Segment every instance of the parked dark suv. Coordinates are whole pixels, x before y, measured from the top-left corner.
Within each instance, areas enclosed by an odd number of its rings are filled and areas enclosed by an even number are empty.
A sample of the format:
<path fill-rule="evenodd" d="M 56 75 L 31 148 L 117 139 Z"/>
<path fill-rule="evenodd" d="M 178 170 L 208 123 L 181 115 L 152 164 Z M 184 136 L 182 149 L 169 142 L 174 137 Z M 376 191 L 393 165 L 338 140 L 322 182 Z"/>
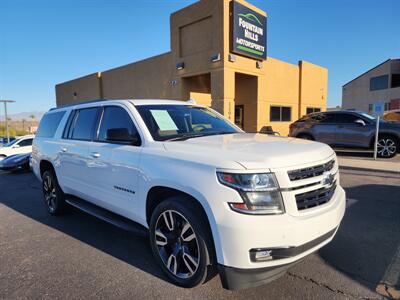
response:
<path fill-rule="evenodd" d="M 376 119 L 368 114 L 356 111 L 336 111 L 332 112 L 325 112 L 315 113 L 307 115 L 290 125 L 290 136 L 322 142 L 330 145 L 334 147 L 367 148 L 373 148 L 375 138 L 376 124 Z M 381 120 L 378 141 L 378 156 L 387 158 L 395 156 L 399 150 L 400 144 L 400 123 L 390 122 Z"/>

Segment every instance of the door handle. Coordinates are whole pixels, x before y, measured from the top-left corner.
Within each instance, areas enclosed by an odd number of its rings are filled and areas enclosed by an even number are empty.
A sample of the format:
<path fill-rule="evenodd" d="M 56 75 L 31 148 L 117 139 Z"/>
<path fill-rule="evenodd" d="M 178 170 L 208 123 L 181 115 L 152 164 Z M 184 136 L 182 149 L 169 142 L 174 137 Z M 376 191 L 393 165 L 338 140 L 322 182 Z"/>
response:
<path fill-rule="evenodd" d="M 100 157 L 100 153 L 94 152 L 91 154 L 93 158 L 99 158 Z"/>
<path fill-rule="evenodd" d="M 63 147 L 60 149 L 60 152 L 64 152 L 63 153 L 67 152 L 67 148 Z"/>

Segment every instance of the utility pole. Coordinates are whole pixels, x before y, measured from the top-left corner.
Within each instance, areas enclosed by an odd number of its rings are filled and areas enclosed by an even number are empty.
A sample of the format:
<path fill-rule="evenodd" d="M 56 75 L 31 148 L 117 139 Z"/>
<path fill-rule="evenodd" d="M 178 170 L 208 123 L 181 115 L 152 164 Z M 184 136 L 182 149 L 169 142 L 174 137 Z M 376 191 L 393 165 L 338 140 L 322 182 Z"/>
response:
<path fill-rule="evenodd" d="M 9 131 L 8 122 L 7 107 L 7 103 L 13 103 L 16 101 L 12 100 L 0 100 L 0 102 L 3 102 L 4 103 L 5 117 L 5 122 L 7 137 L 7 143 L 11 142 L 10 141 Z"/>

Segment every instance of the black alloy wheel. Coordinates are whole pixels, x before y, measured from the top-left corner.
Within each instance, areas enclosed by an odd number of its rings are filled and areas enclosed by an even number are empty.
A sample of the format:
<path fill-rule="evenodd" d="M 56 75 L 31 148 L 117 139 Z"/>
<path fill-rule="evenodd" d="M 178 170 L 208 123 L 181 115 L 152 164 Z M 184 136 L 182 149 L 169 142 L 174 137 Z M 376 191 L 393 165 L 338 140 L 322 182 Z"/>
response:
<path fill-rule="evenodd" d="M 389 136 L 381 136 L 383 137 L 379 137 L 377 144 L 377 154 L 379 157 L 386 158 L 390 158 L 395 156 L 398 151 L 398 148 L 396 140 Z"/>
<path fill-rule="evenodd" d="M 178 197 L 174 196 L 167 199 L 162 202 L 157 206 L 152 214 L 150 222 L 150 242 L 154 256 L 168 278 L 176 285 L 188 288 L 201 284 L 214 275 L 216 269 L 213 267 L 214 257 L 214 251 L 211 233 L 207 224 L 205 217 L 194 210 L 192 203 L 183 197 Z"/>
<path fill-rule="evenodd" d="M 53 171 L 45 171 L 42 177 L 42 189 L 45 203 L 49 213 L 55 215 L 60 213 L 64 211 L 65 202 L 64 195 L 60 187 L 59 187 L 57 179 Z"/>
<path fill-rule="evenodd" d="M 187 219 L 178 212 L 174 210 L 168 210 L 160 214 L 156 223 L 155 237 L 158 252 L 164 264 L 171 273 L 181 279 L 186 279 L 192 277 L 198 269 L 200 258 L 199 245 L 194 231 Z"/>

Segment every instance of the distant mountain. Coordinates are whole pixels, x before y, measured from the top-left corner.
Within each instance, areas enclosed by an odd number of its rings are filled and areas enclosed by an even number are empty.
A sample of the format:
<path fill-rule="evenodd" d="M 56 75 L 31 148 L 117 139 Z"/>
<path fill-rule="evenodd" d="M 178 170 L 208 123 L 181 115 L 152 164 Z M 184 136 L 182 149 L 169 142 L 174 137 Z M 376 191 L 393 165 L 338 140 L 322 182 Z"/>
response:
<path fill-rule="evenodd" d="M 33 111 L 31 112 L 24 112 L 12 114 L 8 114 L 8 117 L 12 119 L 10 120 L 16 121 L 20 121 L 23 119 L 27 120 L 25 121 L 30 121 L 32 120 L 31 115 L 35 116 L 35 120 L 38 121 L 41 119 L 45 112 L 43 111 Z M 2 110 L 0 110 L 0 121 L 4 121 L 4 111 Z"/>

